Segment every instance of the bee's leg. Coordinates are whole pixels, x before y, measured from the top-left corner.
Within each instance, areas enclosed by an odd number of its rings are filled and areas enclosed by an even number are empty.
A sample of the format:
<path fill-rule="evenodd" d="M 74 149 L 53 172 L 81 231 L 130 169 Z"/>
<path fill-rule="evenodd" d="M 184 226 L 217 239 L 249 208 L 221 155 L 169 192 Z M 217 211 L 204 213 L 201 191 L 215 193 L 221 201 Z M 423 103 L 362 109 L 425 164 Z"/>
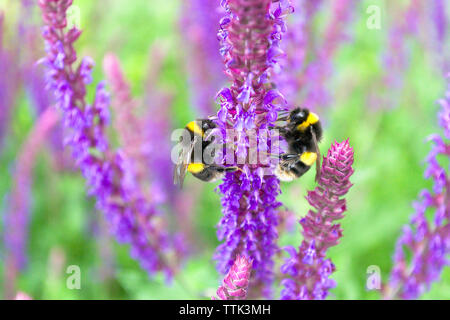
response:
<path fill-rule="evenodd" d="M 264 151 L 259 151 L 260 154 L 263 154 L 269 156 L 273 158 L 277 158 L 279 159 L 281 158 L 281 154 L 272 153 L 262 152 Z"/>
<path fill-rule="evenodd" d="M 291 153 L 290 154 L 286 153 L 287 154 L 282 154 L 279 156 L 281 160 L 286 161 L 291 161 L 300 160 L 300 156 L 299 154 Z"/>
<path fill-rule="evenodd" d="M 277 113 L 281 116 L 287 116 L 291 114 L 293 112 L 290 110 L 279 110 Z"/>
<path fill-rule="evenodd" d="M 269 126 L 269 130 L 277 130 L 283 135 L 284 135 L 288 133 L 288 131 L 285 127 L 275 126 Z"/>
<path fill-rule="evenodd" d="M 236 166 L 228 167 L 226 167 L 218 165 L 211 165 L 207 167 L 218 172 L 222 173 L 231 172 L 235 172 L 239 170 L 243 170 Z"/>
<path fill-rule="evenodd" d="M 231 166 L 233 167 L 215 167 L 215 171 L 216 170 L 221 173 L 235 172 L 238 171 L 242 172 L 244 174 L 248 177 L 248 174 L 242 169 L 236 166 Z"/>
<path fill-rule="evenodd" d="M 281 159 L 286 160 L 291 160 L 299 157 L 299 155 L 295 153 L 284 153 L 286 154 L 281 154 L 280 157 Z"/>

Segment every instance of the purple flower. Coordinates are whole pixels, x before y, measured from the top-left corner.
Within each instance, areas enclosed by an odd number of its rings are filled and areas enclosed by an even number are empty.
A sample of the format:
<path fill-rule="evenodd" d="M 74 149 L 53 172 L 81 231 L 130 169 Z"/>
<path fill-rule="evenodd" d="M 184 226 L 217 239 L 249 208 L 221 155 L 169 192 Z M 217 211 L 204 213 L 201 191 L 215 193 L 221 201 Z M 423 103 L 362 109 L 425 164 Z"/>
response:
<path fill-rule="evenodd" d="M 36 157 L 41 150 L 47 139 L 48 135 L 59 121 L 58 113 L 52 108 L 48 108 L 42 113 L 21 149 L 20 153 L 17 160 L 13 178 L 14 184 L 10 197 L 9 205 L 6 211 L 4 218 L 5 230 L 4 234 L 5 254 L 5 294 L 7 298 L 13 298 L 15 293 L 15 282 L 18 271 L 26 266 L 26 251 L 28 236 L 28 224 L 30 212 L 32 172 Z"/>
<path fill-rule="evenodd" d="M 408 41 L 418 34 L 421 13 L 424 9 L 425 2 L 420 0 L 411 0 L 408 6 L 402 11 L 398 13 L 394 22 L 388 31 L 389 31 L 385 52 L 383 52 L 382 59 L 383 67 L 385 71 L 381 76 L 379 86 L 374 94 L 370 96 L 370 103 L 375 109 L 392 107 L 396 106 L 404 83 L 404 78 L 405 70 L 409 67 L 410 55 L 410 51 L 408 48 Z M 386 91 L 384 88 L 390 88 Z"/>
<path fill-rule="evenodd" d="M 226 67 L 226 72 L 233 82 L 230 88 L 222 89 L 218 95 L 221 106 L 218 116 L 219 126 L 228 143 L 239 146 L 235 153 L 235 161 L 245 159 L 249 153 L 250 139 L 247 134 L 259 141 L 259 149 L 268 150 L 269 143 L 261 134 L 261 130 L 265 129 L 275 121 L 277 112 L 285 107 L 286 101 L 278 91 L 271 89 L 270 76 L 283 55 L 280 49 L 280 41 L 286 29 L 284 16 L 292 11 L 290 3 L 285 0 L 273 3 L 269 0 L 230 0 L 221 2 L 227 13 L 221 21 L 219 35 L 222 45 L 221 51 Z M 276 199 L 279 193 L 279 181 L 272 175 L 265 174 L 265 170 L 272 170 L 261 164 L 240 164 L 241 172 L 227 174 L 219 189 L 222 195 L 223 217 L 219 224 L 218 237 L 223 242 L 217 249 L 215 258 L 218 262 L 218 270 L 225 275 L 229 271 L 238 255 L 249 257 L 253 262 L 253 273 L 249 289 L 250 297 L 269 296 L 273 277 L 273 255 L 278 250 L 276 244 L 278 223 L 276 210 L 281 204 Z M 237 141 L 226 135 L 226 130 L 232 130 L 237 136 Z"/>
<path fill-rule="evenodd" d="M 446 13 L 446 9 L 447 9 L 446 5 L 445 0 L 434 0 L 433 9 L 432 11 L 436 34 L 437 43 L 439 48 L 442 49 L 444 45 L 447 33 L 448 23 Z"/>
<path fill-rule="evenodd" d="M 282 273 L 288 275 L 282 282 L 284 288 L 281 293 L 281 298 L 287 300 L 325 299 L 328 295 L 330 289 L 335 288 L 335 282 L 328 277 L 335 271 L 335 267 L 331 260 L 326 258 L 327 249 L 338 244 L 339 240 L 342 236 L 341 226 L 334 221 L 342 219 L 346 210 L 346 201 L 344 197 L 352 185 L 349 180 L 354 171 L 352 167 L 354 153 L 347 140 L 342 143 L 336 143 L 328 150 L 328 156 L 324 157 L 318 187 L 313 191 L 309 191 L 306 198 L 313 209 L 300 221 L 302 228 L 303 241 L 298 251 L 293 247 L 285 248 L 290 257 L 281 268 Z"/>
<path fill-rule="evenodd" d="M 325 106 L 328 102 L 329 98 L 329 94 L 326 86 L 327 80 L 331 74 L 333 58 L 340 44 L 349 37 L 346 36 L 346 28 L 348 23 L 351 19 L 352 13 L 357 6 L 357 2 L 353 0 L 339 0 L 333 1 L 332 8 L 332 17 L 330 23 L 328 24 L 322 37 L 323 41 L 316 47 L 313 43 L 313 24 L 315 16 L 323 1 L 321 0 L 294 0 L 295 11 L 293 15 L 294 19 L 288 24 L 289 28 L 287 35 L 289 41 L 284 42 L 284 49 L 287 53 L 287 61 L 283 64 L 281 69 L 277 70 L 276 79 L 278 86 L 285 95 L 288 101 L 295 101 L 302 100 L 304 105 L 311 109 L 315 109 Z M 308 54 L 314 58 L 310 61 L 307 61 Z"/>
<path fill-rule="evenodd" d="M 20 76 L 19 62 L 14 52 L 7 51 L 3 46 L 3 29 L 4 17 L 2 12 L 0 12 L 0 150 L 1 150 L 4 137 L 8 130 L 11 113 L 18 93 Z"/>
<path fill-rule="evenodd" d="M 33 65 L 25 66 L 23 72 L 23 77 L 24 86 L 33 104 L 33 106 L 38 116 L 49 107 L 54 105 L 53 95 L 46 90 L 46 84 L 44 72 L 36 66 L 33 59 Z M 71 169 L 73 165 L 69 154 L 65 153 L 63 142 L 63 127 L 61 122 L 52 130 L 51 137 L 49 137 L 53 162 L 56 169 L 62 170 L 65 169 Z"/>
<path fill-rule="evenodd" d="M 332 10 L 333 13 L 332 18 L 325 31 L 323 42 L 315 54 L 315 60 L 309 64 L 303 74 L 302 81 L 298 88 L 305 90 L 305 95 L 302 103 L 311 109 L 315 109 L 326 106 L 330 101 L 329 93 L 326 87 L 329 78 L 332 72 L 333 58 L 339 46 L 343 41 L 348 39 L 346 32 L 347 23 L 351 20 L 352 14 L 357 7 L 358 3 L 354 0 L 334 0 Z"/>
<path fill-rule="evenodd" d="M 170 103 L 170 96 L 157 91 L 154 87 L 149 85 L 146 99 L 148 104 L 148 109 L 144 111 L 132 96 L 129 84 L 123 73 L 120 62 L 114 54 L 108 54 L 104 60 L 104 69 L 107 79 L 111 86 L 113 94 L 112 107 L 115 112 L 114 126 L 123 146 L 123 152 L 128 158 L 133 160 L 137 183 L 147 201 L 157 205 L 168 204 L 174 205 L 175 199 L 179 194 L 175 189 L 173 184 L 172 167 L 170 152 L 170 146 L 167 142 L 170 138 L 170 122 L 169 115 L 165 110 Z M 162 53 L 155 49 L 150 60 L 154 63 L 158 61 L 158 56 Z M 185 249 L 181 245 L 185 241 L 181 241 L 179 246 L 175 246 L 180 259 Z M 137 116 L 143 113 L 143 116 Z M 155 79 L 151 79 L 150 83 Z"/>
<path fill-rule="evenodd" d="M 77 55 L 73 45 L 82 32 L 75 27 L 67 31 L 66 10 L 72 5 L 72 0 L 39 0 L 45 24 L 43 35 L 46 41 L 47 56 L 43 61 L 48 69 L 47 75 L 49 88 L 54 91 L 58 106 L 63 112 L 64 123 L 70 132 L 64 142 L 72 148 L 72 153 L 86 180 L 89 194 L 96 197 L 98 208 L 103 211 L 112 231 L 119 241 L 131 244 L 131 256 L 139 261 L 142 268 L 151 274 L 158 271 L 163 271 L 170 276 L 175 272 L 175 263 L 168 260 L 167 255 L 172 248 L 171 240 L 166 231 L 166 224 L 152 202 L 148 202 L 137 181 L 138 172 L 134 161 L 121 151 L 114 152 L 110 146 L 104 130 L 109 123 L 109 95 L 101 82 L 97 87 L 93 104 L 86 104 L 86 85 L 92 81 L 91 73 L 94 64 L 91 59 L 85 58 L 76 67 Z"/>
<path fill-rule="evenodd" d="M 432 179 L 433 183 L 432 191 L 424 190 L 419 194 L 419 201 L 414 203 L 415 212 L 411 218 L 410 225 L 403 227 L 403 233 L 398 239 L 394 255 L 394 264 L 389 283 L 384 292 L 385 298 L 416 299 L 429 289 L 432 283 L 439 280 L 444 267 L 450 265 L 450 178 L 448 172 L 438 161 L 438 157 L 450 158 L 450 144 L 441 136 L 434 134 L 428 139 L 435 144 L 426 159 L 427 167 L 424 175 L 426 179 Z M 439 101 L 441 109 L 438 115 L 440 125 L 444 130 L 444 136 L 446 140 L 450 139 L 450 85 L 446 97 Z M 428 220 L 425 213 L 430 211 L 435 211 L 433 220 Z"/>
<path fill-rule="evenodd" d="M 217 298 L 213 296 L 213 300 L 219 299 L 222 300 L 245 300 L 247 296 L 247 290 L 249 283 L 250 276 L 252 269 L 252 262 L 245 257 L 237 256 L 235 261 L 233 265 L 224 279 L 222 285 L 218 288 L 217 293 Z"/>
<path fill-rule="evenodd" d="M 173 106 L 173 93 L 163 90 L 158 86 L 157 82 L 160 78 L 163 65 L 167 52 L 157 41 L 152 47 L 149 56 L 149 69 L 146 84 L 147 90 L 144 98 L 146 109 L 144 117 L 144 123 L 143 136 L 146 141 L 143 145 L 142 152 L 148 155 L 148 168 L 158 168 L 158 170 L 152 170 L 149 174 L 153 186 L 152 188 L 154 193 L 165 194 L 160 200 L 165 200 L 165 208 L 170 210 L 179 227 L 176 242 L 177 253 L 185 255 L 186 253 L 191 252 L 196 242 L 194 223 L 195 213 L 195 204 L 198 198 L 201 194 L 201 186 L 197 185 L 181 190 L 175 187 L 173 183 L 173 164 L 171 160 L 171 151 L 170 144 L 166 143 L 171 139 L 173 125 L 171 115 L 167 110 Z"/>
<path fill-rule="evenodd" d="M 323 0 L 293 0 L 292 2 L 295 9 L 290 22 L 288 22 L 288 31 L 286 35 L 286 39 L 283 43 L 284 49 L 287 54 L 285 61 L 282 65 L 281 69 L 276 72 L 276 82 L 288 101 L 297 101 L 301 89 L 299 81 L 307 64 L 306 59 L 312 45 L 312 30 L 314 18 Z"/>
<path fill-rule="evenodd" d="M 144 118 L 144 135 L 147 142 L 143 147 L 144 153 L 148 154 L 148 166 L 158 168 L 160 170 L 151 170 L 150 176 L 154 185 L 165 192 L 167 196 L 167 202 L 173 205 L 176 201 L 176 197 L 180 196 L 180 191 L 173 185 L 173 164 L 171 160 L 171 146 L 167 143 L 171 138 L 172 130 L 173 126 L 171 114 L 167 109 L 173 107 L 173 100 L 174 96 L 172 92 L 166 91 L 158 87 L 157 81 L 160 80 L 162 68 L 167 53 L 157 43 L 153 45 L 149 54 L 149 63 L 150 67 L 147 78 L 145 101 L 146 112 Z M 189 206 L 183 208 L 189 210 Z"/>
<path fill-rule="evenodd" d="M 214 113 L 216 108 L 212 99 L 216 93 L 225 82 L 226 78 L 222 71 L 223 67 L 219 50 L 219 45 L 215 31 L 218 30 L 220 19 L 223 14 L 223 10 L 219 5 L 219 1 L 203 0 L 191 0 L 183 2 L 183 16 L 181 22 L 181 28 L 183 35 L 188 40 L 187 47 L 188 51 L 186 63 L 191 89 L 191 103 L 201 117 L 207 117 Z"/>

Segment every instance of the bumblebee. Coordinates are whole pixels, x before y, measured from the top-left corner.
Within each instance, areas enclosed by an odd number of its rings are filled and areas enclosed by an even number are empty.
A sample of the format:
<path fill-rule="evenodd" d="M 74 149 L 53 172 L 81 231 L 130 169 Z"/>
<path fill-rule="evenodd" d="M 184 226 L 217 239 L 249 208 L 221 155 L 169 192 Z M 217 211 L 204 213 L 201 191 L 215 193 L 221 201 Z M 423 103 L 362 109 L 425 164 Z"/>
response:
<path fill-rule="evenodd" d="M 186 173 L 189 172 L 195 177 L 206 182 L 214 182 L 223 177 L 226 172 L 234 172 L 240 169 L 237 167 L 226 167 L 214 164 L 206 164 L 204 160 L 204 150 L 215 140 L 207 141 L 205 136 L 207 131 L 218 127 L 212 119 L 200 119 L 189 123 L 185 128 L 190 134 L 190 141 L 186 142 L 181 151 L 176 165 L 174 171 L 174 183 L 180 187 L 182 187 Z M 197 156 L 195 150 L 201 150 L 201 154 Z"/>
<path fill-rule="evenodd" d="M 320 161 L 321 157 L 318 145 L 322 138 L 322 128 L 319 117 L 315 113 L 311 112 L 307 109 L 295 108 L 287 117 L 278 119 L 278 121 L 286 121 L 286 126 L 272 127 L 274 129 L 278 129 L 281 135 L 286 141 L 288 145 L 288 153 L 279 155 L 279 161 L 275 173 L 279 180 L 289 182 L 300 177 L 308 171 L 315 162 L 316 164 L 316 182 L 320 176 Z"/>

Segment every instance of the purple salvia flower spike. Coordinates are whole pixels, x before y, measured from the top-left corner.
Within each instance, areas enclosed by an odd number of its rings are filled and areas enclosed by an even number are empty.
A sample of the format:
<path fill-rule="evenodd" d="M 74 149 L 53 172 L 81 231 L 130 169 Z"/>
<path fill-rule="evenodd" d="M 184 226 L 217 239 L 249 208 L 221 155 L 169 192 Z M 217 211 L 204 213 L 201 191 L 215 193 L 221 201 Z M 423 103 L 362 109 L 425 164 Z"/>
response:
<path fill-rule="evenodd" d="M 290 256 L 281 269 L 282 273 L 290 276 L 282 281 L 284 288 L 281 293 L 281 298 L 289 300 L 302 299 L 325 299 L 328 295 L 330 289 L 334 288 L 335 282 L 328 277 L 335 271 L 335 266 L 326 256 L 327 249 L 337 244 L 342 235 L 340 225 L 334 222 L 343 218 L 343 214 L 346 210 L 346 202 L 344 197 L 352 185 L 349 180 L 354 171 L 352 167 L 354 158 L 353 150 L 347 140 L 346 142 L 333 144 L 323 162 L 318 185 L 315 190 L 309 192 L 306 198 L 313 209 L 300 221 L 302 228 L 303 240 L 298 252 L 292 247 L 285 248 Z"/>
<path fill-rule="evenodd" d="M 393 257 L 394 265 L 388 285 L 384 287 L 384 299 L 416 299 L 429 290 L 432 283 L 439 280 L 444 267 L 450 265 L 450 183 L 449 168 L 446 169 L 439 164 L 438 157 L 450 157 L 449 129 L 450 125 L 450 84 L 445 98 L 439 101 L 441 108 L 438 114 L 439 125 L 444 129 L 444 138 L 436 134 L 430 136 L 429 140 L 435 143 L 426 160 L 428 166 L 424 175 L 426 179 L 432 179 L 433 183 L 432 191 L 424 190 L 420 193 L 418 201 L 413 204 L 415 211 L 411 218 L 410 225 L 404 226 L 402 234 L 397 241 L 395 252 Z M 434 209 L 435 215 L 431 221 L 427 220 L 425 213 Z M 407 256 L 412 256 L 408 260 Z"/>
<path fill-rule="evenodd" d="M 247 296 L 247 290 L 249 283 L 250 276 L 252 269 L 252 261 L 243 256 L 237 256 L 235 261 L 233 265 L 224 279 L 222 285 L 218 288 L 217 293 L 217 297 L 211 298 L 214 300 L 218 299 L 221 300 L 245 300 Z"/>
<path fill-rule="evenodd" d="M 14 185 L 10 197 L 9 206 L 4 218 L 5 226 L 4 240 L 5 246 L 5 298 L 12 299 L 16 292 L 15 283 L 18 272 L 26 266 L 26 251 L 28 236 L 28 223 L 30 214 L 31 198 L 31 189 L 33 165 L 37 155 L 41 150 L 47 139 L 49 134 L 54 128 L 58 122 L 59 118 L 57 111 L 54 108 L 50 107 L 41 114 L 21 150 L 17 160 L 14 175 Z"/>
<path fill-rule="evenodd" d="M 59 108 L 63 111 L 64 124 L 71 130 L 65 143 L 72 147 L 72 153 L 86 180 L 89 194 L 96 197 L 98 208 L 103 211 L 112 231 L 120 242 L 130 243 L 132 257 L 139 261 L 142 268 L 151 274 L 163 270 L 169 278 L 177 269 L 176 262 L 166 260 L 173 243 L 166 230 L 166 225 L 154 203 L 147 201 L 144 191 L 140 187 L 137 178 L 138 174 L 135 162 L 124 152 L 111 150 L 105 131 L 106 127 L 109 123 L 109 95 L 101 82 L 97 87 L 94 102 L 91 106 L 86 101 L 86 85 L 92 81 L 91 73 L 94 63 L 90 58 L 84 58 L 78 67 L 74 66 L 77 59 L 74 43 L 82 33 L 75 27 L 67 31 L 66 11 L 72 4 L 72 0 L 39 0 L 45 26 L 43 33 L 46 43 L 47 56 L 44 62 L 48 69 L 49 89 L 54 90 Z"/>
<path fill-rule="evenodd" d="M 448 33 L 447 7 L 446 0 L 433 0 L 432 16 L 434 23 L 435 27 L 436 37 L 439 49 L 442 49 L 445 44 L 445 40 Z"/>
<path fill-rule="evenodd" d="M 439 69 L 444 71 L 444 75 L 449 69 L 449 65 L 448 46 L 447 38 L 448 40 L 449 33 L 448 26 L 449 28 L 448 11 L 449 5 L 447 1 L 443 0 L 433 0 L 431 12 L 431 20 L 433 21 L 434 31 L 435 36 L 434 37 L 435 41 L 432 45 L 437 53 L 434 58 L 437 62 Z"/>
<path fill-rule="evenodd" d="M 140 117 L 138 115 L 140 111 L 138 103 L 132 96 L 129 84 L 123 73 L 120 62 L 114 54 L 107 54 L 104 59 L 103 67 L 108 81 L 112 89 L 113 95 L 112 106 L 116 114 L 114 126 L 122 143 L 126 157 L 133 160 L 136 181 L 143 192 L 143 195 L 148 202 L 159 205 L 164 203 L 175 205 L 176 199 L 180 194 L 175 191 L 172 180 L 171 170 L 173 165 L 170 159 L 170 148 L 166 142 L 170 136 L 170 122 L 167 112 L 160 110 L 170 104 L 171 96 L 157 92 L 154 82 L 158 75 L 158 70 L 150 70 L 149 74 L 153 76 L 148 82 L 148 86 L 146 101 L 149 105 L 145 115 Z M 185 251 L 180 234 L 174 242 L 177 255 L 177 261 L 181 259 Z M 157 58 L 163 53 L 154 48 L 149 60 L 155 63 L 154 68 L 159 69 L 158 62 L 163 57 Z M 189 215 L 189 205 L 179 212 Z M 159 170 L 150 170 L 155 168 Z"/>
<path fill-rule="evenodd" d="M 287 41 L 284 41 L 284 49 L 287 53 L 287 57 L 286 61 L 276 73 L 276 83 L 286 96 L 289 101 L 297 101 L 301 99 L 303 104 L 312 109 L 325 106 L 329 99 L 329 93 L 325 86 L 328 78 L 331 72 L 333 59 L 339 44 L 348 38 L 346 35 L 346 28 L 354 10 L 357 5 L 357 1 L 353 0 L 337 0 L 332 2 L 332 18 L 325 31 L 322 42 L 317 47 L 313 45 L 313 24 L 315 16 L 324 0 L 293 0 L 295 11 L 293 15 L 293 19 L 288 23 Z M 309 63 L 306 58 L 309 54 L 315 58 Z"/>
<path fill-rule="evenodd" d="M 417 38 L 418 34 L 421 15 L 425 11 L 426 1 L 422 0 L 411 0 L 407 6 L 397 14 L 396 18 L 393 22 L 389 29 L 388 37 L 385 52 L 382 53 L 382 62 L 384 71 L 381 76 L 375 92 L 369 96 L 369 103 L 374 109 L 385 108 L 392 108 L 397 105 L 401 96 L 401 90 L 404 85 L 404 79 L 405 71 L 409 66 L 411 52 L 408 46 L 408 42 L 413 38 Z M 383 89 L 388 87 L 390 90 Z M 382 96 L 379 92 L 383 92 Z"/>
<path fill-rule="evenodd" d="M 3 12 L 0 12 L 0 150 L 1 152 L 4 136 L 6 135 L 9 128 L 9 122 L 14 105 L 18 94 L 18 90 L 20 86 L 20 63 L 17 52 L 19 46 L 15 46 L 12 50 L 6 50 L 3 45 L 3 32 L 4 16 Z"/>
<path fill-rule="evenodd" d="M 286 107 L 284 98 L 279 99 L 271 90 L 272 86 L 269 80 L 274 69 L 278 66 L 280 53 L 272 56 L 271 52 L 279 52 L 280 41 L 284 32 L 284 16 L 291 11 L 289 1 L 275 2 L 269 0 L 230 0 L 221 2 L 227 13 L 226 18 L 222 19 L 222 24 L 219 34 L 227 74 L 233 82 L 230 88 L 222 89 L 218 95 L 221 106 L 218 116 L 219 127 L 224 137 L 227 130 L 234 130 L 238 141 L 227 141 L 238 146 L 236 153 L 237 159 L 243 159 L 248 155 L 249 141 L 246 137 L 247 130 L 256 130 L 256 139 L 263 139 L 259 132 L 274 124 L 275 114 Z M 277 251 L 276 240 L 278 236 L 276 228 L 278 222 L 276 211 L 281 204 L 275 199 L 280 194 L 279 181 L 272 175 L 264 175 L 264 169 L 261 164 L 241 165 L 242 172 L 227 174 L 219 189 L 222 194 L 223 217 L 218 226 L 218 239 L 224 241 L 217 249 L 215 258 L 218 262 L 218 270 L 225 275 L 233 265 L 235 256 L 244 255 L 252 259 L 254 271 L 250 284 L 249 292 L 252 297 L 269 296 L 273 278 L 273 255 Z M 267 150 L 268 142 L 263 142 L 261 149 Z"/>
<path fill-rule="evenodd" d="M 181 29 L 189 44 L 187 48 L 188 51 L 186 65 L 188 71 L 190 86 L 192 87 L 191 94 L 192 105 L 201 117 L 205 117 L 209 116 L 215 112 L 215 106 L 211 98 L 224 83 L 226 79 L 222 71 L 223 64 L 222 64 L 218 41 L 214 31 L 226 25 L 227 21 L 220 19 L 223 14 L 223 9 L 219 5 L 219 1 L 203 0 L 192 0 L 183 2 L 183 16 L 181 22 Z"/>
<path fill-rule="evenodd" d="M 313 110 L 328 105 L 330 98 L 329 93 L 326 87 L 328 78 L 332 72 L 333 60 L 338 48 L 341 43 L 348 38 L 346 31 L 347 24 L 351 19 L 353 13 L 358 4 L 358 1 L 352 0 L 334 0 L 332 6 L 333 16 L 326 29 L 323 43 L 318 49 L 315 61 L 310 64 L 306 69 L 302 81 L 301 88 L 305 85 L 305 90 L 306 94 L 303 103 Z"/>

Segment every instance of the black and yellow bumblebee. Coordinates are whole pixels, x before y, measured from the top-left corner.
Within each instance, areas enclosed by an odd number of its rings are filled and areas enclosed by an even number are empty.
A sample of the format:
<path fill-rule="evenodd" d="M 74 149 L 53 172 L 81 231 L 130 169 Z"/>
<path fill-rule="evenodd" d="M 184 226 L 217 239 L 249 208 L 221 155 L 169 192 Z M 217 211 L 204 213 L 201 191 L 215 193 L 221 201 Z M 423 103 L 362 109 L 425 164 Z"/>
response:
<path fill-rule="evenodd" d="M 206 136 L 207 132 L 217 127 L 216 123 L 211 119 L 200 119 L 189 123 L 188 123 L 185 128 L 190 134 L 190 139 L 183 147 L 180 153 L 174 172 L 174 184 L 182 187 L 186 173 L 189 172 L 195 177 L 206 182 L 214 182 L 223 177 L 226 172 L 234 172 L 241 169 L 237 167 L 226 167 L 215 164 L 207 164 L 204 157 L 206 148 L 214 141 L 214 139 L 208 140 Z M 201 154 L 196 154 L 195 150 L 201 150 Z"/>
<path fill-rule="evenodd" d="M 316 181 L 320 176 L 320 163 L 321 157 L 318 145 L 322 138 L 323 130 L 318 115 L 303 108 L 297 108 L 290 112 L 288 116 L 278 119 L 278 121 L 286 121 L 286 125 L 271 128 L 279 130 L 280 134 L 286 141 L 288 145 L 288 152 L 280 155 L 278 164 L 275 173 L 279 180 L 289 182 L 300 177 L 308 171 L 315 162 L 316 164 Z"/>

